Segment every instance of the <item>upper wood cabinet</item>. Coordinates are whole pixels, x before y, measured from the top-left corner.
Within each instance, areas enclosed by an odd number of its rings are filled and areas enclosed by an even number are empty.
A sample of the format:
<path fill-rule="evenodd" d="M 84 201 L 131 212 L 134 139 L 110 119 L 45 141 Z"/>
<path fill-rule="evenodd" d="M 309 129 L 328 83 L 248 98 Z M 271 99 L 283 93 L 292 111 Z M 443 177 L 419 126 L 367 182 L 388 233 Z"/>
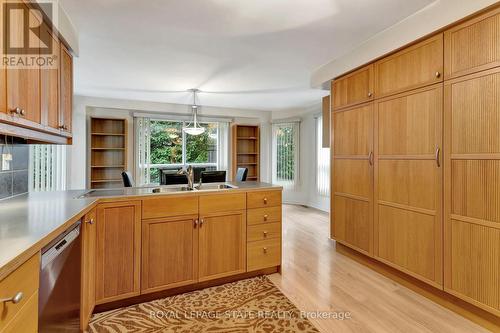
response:
<path fill-rule="evenodd" d="M 500 34 L 500 8 L 496 9 L 460 24 L 446 31 L 444 35 L 444 45 L 445 77 L 447 79 L 452 78 L 495 67 L 500 65 L 500 46 L 499 42 Z"/>
<path fill-rule="evenodd" d="M 68 132 L 72 132 L 72 114 L 73 92 L 73 60 L 71 54 L 65 46 L 61 43 L 60 51 L 61 55 L 60 58 L 61 64 L 60 77 L 61 75 L 60 82 L 61 85 L 60 90 L 60 127 L 63 131 Z"/>
<path fill-rule="evenodd" d="M 99 304 L 135 296 L 140 294 L 141 228 L 141 201 L 124 201 L 122 202 L 105 203 L 97 205 L 97 244 L 96 267 L 96 304 Z"/>
<path fill-rule="evenodd" d="M 196 283 L 198 275 L 198 215 L 147 220 L 143 220 L 142 225 L 142 284 L 141 289 L 142 293 L 151 292 Z"/>
<path fill-rule="evenodd" d="M 7 114 L 10 114 L 23 120 L 27 120 L 39 124 L 41 119 L 40 104 L 40 68 L 23 68 L 19 69 L 7 69 L 7 80 L 6 84 L 7 92 Z M 20 15 L 12 15 L 13 23 L 10 30 L 11 36 L 18 45 L 24 45 L 24 40 L 23 17 Z M 35 47 L 41 44 L 35 34 L 40 34 L 40 20 L 29 11 L 29 18 L 30 26 L 39 28 L 31 28 L 35 32 L 30 35 L 29 39 L 30 46 Z"/>
<path fill-rule="evenodd" d="M 332 105 L 333 109 L 338 109 L 351 106 L 372 100 L 374 98 L 373 75 L 373 65 L 369 65 L 347 75 L 337 79 L 332 82 L 332 88 L 331 95 L 333 99 Z"/>
<path fill-rule="evenodd" d="M 447 81 L 445 85 L 445 135 L 447 139 L 445 149 L 445 164 L 446 168 L 445 181 L 445 271 L 445 290 L 486 310 L 500 316 L 500 137 L 500 68 L 496 68 Z"/>
<path fill-rule="evenodd" d="M 373 251 L 373 102 L 344 110 L 333 112 L 332 117 L 332 125 L 334 138 L 333 143 L 332 168 L 332 194 L 331 198 L 332 214 L 332 238 L 344 244 L 371 255 Z"/>
<path fill-rule="evenodd" d="M 404 49 L 375 63 L 375 93 L 377 98 L 406 91 L 443 81 L 443 35 L 439 34 L 410 47 Z"/>
<path fill-rule="evenodd" d="M 330 96 L 325 96 L 322 100 L 322 147 L 325 148 L 329 148 L 330 146 L 330 117 L 331 111 Z"/>
<path fill-rule="evenodd" d="M 82 331 L 86 331 L 91 316 L 95 305 L 96 265 L 96 248 L 97 226 L 97 219 L 96 210 L 95 208 L 86 214 L 82 220 L 82 246 L 81 277 L 82 275 L 81 289 L 80 324 Z"/>
<path fill-rule="evenodd" d="M 40 75 L 41 97 L 41 123 L 43 126 L 47 126 L 56 130 L 59 130 L 59 81 L 60 55 L 60 47 L 59 40 L 53 33 L 47 25 L 43 24 L 41 27 L 41 33 L 46 36 L 52 38 L 52 56 L 55 62 L 53 68 L 42 68 Z"/>
<path fill-rule="evenodd" d="M 433 86 L 390 97 L 376 101 L 375 114 L 377 127 L 375 142 L 375 198 L 374 229 L 375 255 L 381 260 L 392 266 L 400 269 L 417 278 L 437 287 L 442 286 L 442 169 L 441 165 L 443 100 L 442 85 L 438 84 Z"/>
<path fill-rule="evenodd" d="M 200 215 L 199 226 L 199 282 L 205 281 L 246 272 L 246 210 L 234 212 L 223 212 Z"/>

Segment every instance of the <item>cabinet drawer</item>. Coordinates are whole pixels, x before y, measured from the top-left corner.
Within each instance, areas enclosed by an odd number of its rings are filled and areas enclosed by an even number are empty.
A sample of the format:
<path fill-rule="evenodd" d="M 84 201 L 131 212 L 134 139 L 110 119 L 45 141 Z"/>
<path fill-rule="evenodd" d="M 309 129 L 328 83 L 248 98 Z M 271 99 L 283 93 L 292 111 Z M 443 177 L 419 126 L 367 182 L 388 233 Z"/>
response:
<path fill-rule="evenodd" d="M 39 255 L 37 254 L 23 264 L 12 273 L 0 282 L 0 299 L 13 297 L 18 293 L 23 293 L 23 297 L 19 303 L 15 304 L 11 302 L 0 302 L 0 331 L 7 327 L 7 325 L 20 312 L 23 307 L 28 304 L 28 300 L 35 294 L 38 289 L 39 283 L 39 274 L 40 266 Z M 38 312 L 28 314 L 36 318 Z M 36 305 L 38 301 L 36 296 Z"/>
<path fill-rule="evenodd" d="M 252 225 L 273 222 L 281 222 L 282 212 L 281 206 L 277 206 L 273 207 L 265 208 L 247 209 L 247 221 L 248 225 Z"/>
<path fill-rule="evenodd" d="M 2 331 L 2 333 L 17 333 L 21 332 L 26 333 L 38 333 L 38 292 L 34 291 L 36 292 L 24 302 L 26 303 L 11 321 L 6 323 L 7 324 Z"/>
<path fill-rule="evenodd" d="M 172 217 L 176 216 L 198 214 L 198 196 L 167 196 L 149 199 L 142 200 L 142 219 L 166 217 Z"/>
<path fill-rule="evenodd" d="M 261 224 L 249 226 L 247 232 L 247 240 L 248 242 L 280 238 L 281 234 L 281 223 L 277 223 Z"/>
<path fill-rule="evenodd" d="M 278 239 L 274 239 L 259 241 L 248 243 L 247 248 L 247 271 L 251 271 L 261 269 L 273 267 L 281 265 L 281 243 L 279 237 Z"/>
<path fill-rule="evenodd" d="M 248 208 L 259 208 L 264 207 L 281 206 L 281 195 L 282 195 L 280 190 L 274 190 L 272 191 L 265 191 L 247 192 L 247 204 Z"/>
<path fill-rule="evenodd" d="M 200 204 L 200 214 L 203 214 L 217 212 L 224 212 L 244 210 L 246 209 L 245 193 L 239 193 L 232 193 L 216 194 L 204 195 L 200 196 L 199 200 Z"/>

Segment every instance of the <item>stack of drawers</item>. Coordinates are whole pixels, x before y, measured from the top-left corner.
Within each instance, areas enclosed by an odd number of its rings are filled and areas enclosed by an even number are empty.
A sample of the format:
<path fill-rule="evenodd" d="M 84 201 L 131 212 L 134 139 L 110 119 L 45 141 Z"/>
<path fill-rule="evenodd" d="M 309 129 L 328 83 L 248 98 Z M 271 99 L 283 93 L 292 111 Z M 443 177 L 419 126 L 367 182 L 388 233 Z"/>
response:
<path fill-rule="evenodd" d="M 247 270 L 249 272 L 261 269 L 281 266 L 281 222 L 282 216 L 281 203 L 281 190 L 272 190 L 270 191 L 256 191 L 247 193 Z"/>

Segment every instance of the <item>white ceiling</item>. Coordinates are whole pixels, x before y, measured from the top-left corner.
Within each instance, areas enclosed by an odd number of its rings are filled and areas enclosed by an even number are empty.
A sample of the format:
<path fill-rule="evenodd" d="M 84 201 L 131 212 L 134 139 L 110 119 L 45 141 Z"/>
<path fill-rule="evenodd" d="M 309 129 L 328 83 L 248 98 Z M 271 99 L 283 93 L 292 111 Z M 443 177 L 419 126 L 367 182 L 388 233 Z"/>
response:
<path fill-rule="evenodd" d="M 196 87 L 202 91 L 199 98 L 202 105 L 268 110 L 281 110 L 307 107 L 317 103 L 327 92 L 309 88 L 311 72 L 323 64 L 348 52 L 364 41 L 429 4 L 435 0 L 141 0 L 59 0 L 78 30 L 80 39 L 80 56 L 75 61 L 75 93 L 82 95 L 186 104 L 191 103 L 191 96 L 185 90 Z"/>

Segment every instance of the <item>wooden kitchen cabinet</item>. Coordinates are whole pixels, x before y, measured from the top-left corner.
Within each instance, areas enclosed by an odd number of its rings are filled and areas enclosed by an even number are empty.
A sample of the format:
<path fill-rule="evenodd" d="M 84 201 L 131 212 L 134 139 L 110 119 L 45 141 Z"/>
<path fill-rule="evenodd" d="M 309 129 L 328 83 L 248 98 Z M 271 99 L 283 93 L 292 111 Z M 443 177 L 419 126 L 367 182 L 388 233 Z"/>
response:
<path fill-rule="evenodd" d="M 24 68 L 22 69 L 7 69 L 7 80 L 6 84 L 7 90 L 7 114 L 11 114 L 21 119 L 30 121 L 36 124 L 40 124 L 41 119 L 40 96 L 40 68 Z M 11 29 L 11 35 L 17 45 L 24 45 L 23 23 L 21 15 L 13 15 L 14 23 L 10 26 L 15 26 L 17 29 Z M 31 28 L 34 33 L 30 35 L 30 47 L 36 47 L 41 44 L 35 34 L 40 35 L 40 27 L 36 28 Z M 39 18 L 33 15 L 30 10 L 29 18 L 30 22 L 30 26 L 35 27 L 39 26 L 41 22 Z"/>
<path fill-rule="evenodd" d="M 439 34 L 414 45 L 404 49 L 375 63 L 375 93 L 378 98 L 429 85 L 443 81 L 443 34 Z"/>
<path fill-rule="evenodd" d="M 442 125 L 443 109 L 442 102 L 443 96 L 442 85 L 438 84 L 433 86 L 390 97 L 377 101 L 375 114 L 377 133 L 375 149 L 375 176 L 374 231 L 375 255 L 381 260 L 435 286 L 442 286 L 442 180 L 443 176 L 441 155 L 442 147 Z"/>
<path fill-rule="evenodd" d="M 97 205 L 96 278 L 96 304 L 103 303 L 135 296 L 140 294 L 141 246 L 141 201 L 123 201 L 119 202 L 105 203 Z"/>
<path fill-rule="evenodd" d="M 53 33 L 47 25 L 43 24 L 41 27 L 41 34 L 52 38 L 52 56 L 55 63 L 53 68 L 42 68 L 40 73 L 41 97 L 41 124 L 56 130 L 59 130 L 59 112 L 60 114 L 59 105 L 59 81 L 60 47 L 59 40 Z"/>
<path fill-rule="evenodd" d="M 66 132 L 71 133 L 72 129 L 72 114 L 73 92 L 73 59 L 71 54 L 64 44 L 61 43 L 60 46 L 60 125 L 61 129 Z"/>
<path fill-rule="evenodd" d="M 198 214 L 177 217 L 143 220 L 142 225 L 142 280 L 141 292 L 145 293 L 197 283 L 198 271 Z"/>
<path fill-rule="evenodd" d="M 333 169 L 331 202 L 332 210 L 332 238 L 344 244 L 371 255 L 373 251 L 373 112 L 374 106 L 372 102 L 344 110 L 333 112 L 332 116 L 333 140 L 333 148 L 332 163 Z"/>
<path fill-rule="evenodd" d="M 373 100 L 374 96 L 374 88 L 373 65 L 369 65 L 337 79 L 332 82 L 332 88 L 331 95 L 333 100 L 332 105 L 335 110 L 359 104 Z"/>
<path fill-rule="evenodd" d="M 86 214 L 82 220 L 82 248 L 81 285 L 81 290 L 80 323 L 82 331 L 86 330 L 95 305 L 96 292 L 96 251 L 97 229 L 97 213 L 95 208 Z"/>
<path fill-rule="evenodd" d="M 246 210 L 241 211 L 208 213 L 200 216 L 199 231 L 199 282 L 246 272 Z"/>

